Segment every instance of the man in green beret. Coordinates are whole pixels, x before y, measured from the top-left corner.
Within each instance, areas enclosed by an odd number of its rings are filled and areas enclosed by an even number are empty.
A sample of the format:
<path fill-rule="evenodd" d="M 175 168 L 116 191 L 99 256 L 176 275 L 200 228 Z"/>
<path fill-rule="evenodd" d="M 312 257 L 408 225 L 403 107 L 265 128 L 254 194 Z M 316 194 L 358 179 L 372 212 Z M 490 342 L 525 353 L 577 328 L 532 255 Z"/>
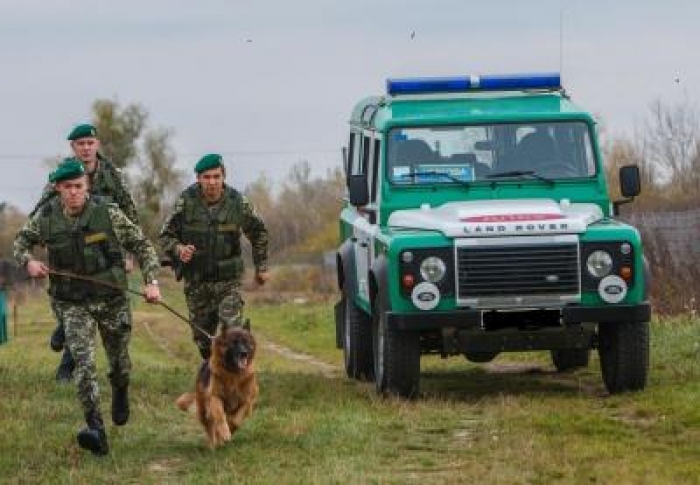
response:
<path fill-rule="evenodd" d="M 159 238 L 162 249 L 179 267 L 178 272 L 184 279 L 184 291 L 192 323 L 215 335 L 217 327 L 242 326 L 242 312 L 244 303 L 241 294 L 241 281 L 244 271 L 240 240 L 243 233 L 251 243 L 256 282 L 263 285 L 269 278 L 267 267 L 268 233 L 262 220 L 255 211 L 248 199 L 225 183 L 226 172 L 221 155 L 210 154 L 201 158 L 195 166 L 197 182 L 182 192 L 171 215 L 167 218 Z M 203 359 L 209 358 L 211 341 L 193 326 L 193 337 Z"/>
<path fill-rule="evenodd" d="M 76 382 L 87 425 L 77 435 L 79 445 L 100 456 L 108 452 L 107 440 L 99 404 L 99 391 L 96 372 L 96 331 L 100 333 L 110 369 L 108 375 L 114 394 L 117 389 L 123 390 L 123 402 L 112 401 L 112 419 L 115 425 L 125 425 L 129 417 L 128 399 L 127 395 L 131 366 L 128 350 L 131 332 L 131 322 L 125 290 L 127 283 L 123 253 L 125 249 L 137 256 L 145 283 L 144 293 L 147 301 L 153 303 L 160 301 L 160 293 L 156 278 L 160 265 L 155 249 L 142 232 L 116 205 L 90 197 L 88 190 L 89 180 L 82 162 L 75 159 L 67 159 L 49 175 L 59 195 L 43 206 L 20 230 L 14 241 L 14 257 L 18 264 L 25 267 L 31 277 L 49 277 L 49 292 L 54 310 L 59 320 L 65 325 L 66 343 L 76 361 Z M 31 251 L 36 244 L 45 246 L 48 253 L 48 265 L 33 258 Z"/>
<path fill-rule="evenodd" d="M 72 129 L 67 137 L 75 158 L 83 164 L 89 179 L 89 193 L 100 197 L 107 201 L 116 203 L 132 222 L 138 223 L 137 212 L 133 199 L 128 191 L 122 174 L 115 166 L 101 156 L 99 152 L 100 144 L 96 128 L 90 124 L 79 124 Z M 63 324 L 59 321 L 50 339 L 51 347 L 57 351 L 64 350 L 61 362 L 56 371 L 56 379 L 60 382 L 69 382 L 72 378 L 75 363 L 68 349 L 64 347 L 65 334 Z M 45 189 L 41 198 L 35 207 L 30 213 L 30 217 L 36 213 L 48 202 L 58 195 L 52 181 Z"/>

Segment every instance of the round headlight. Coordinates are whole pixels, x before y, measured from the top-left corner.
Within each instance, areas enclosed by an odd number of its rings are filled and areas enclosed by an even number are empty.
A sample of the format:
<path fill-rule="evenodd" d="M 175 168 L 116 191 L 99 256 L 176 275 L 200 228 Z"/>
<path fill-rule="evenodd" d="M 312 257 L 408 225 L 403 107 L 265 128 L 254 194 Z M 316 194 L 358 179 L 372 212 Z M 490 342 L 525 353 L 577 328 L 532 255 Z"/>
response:
<path fill-rule="evenodd" d="M 442 280 L 446 272 L 446 266 L 443 260 L 434 256 L 430 256 L 422 261 L 420 267 L 420 273 L 423 279 L 431 283 L 436 283 Z"/>
<path fill-rule="evenodd" d="M 608 252 L 601 250 L 596 250 L 589 255 L 586 262 L 588 271 L 590 275 L 596 278 L 602 278 L 606 276 L 611 272 L 613 265 L 613 260 L 611 256 Z"/>

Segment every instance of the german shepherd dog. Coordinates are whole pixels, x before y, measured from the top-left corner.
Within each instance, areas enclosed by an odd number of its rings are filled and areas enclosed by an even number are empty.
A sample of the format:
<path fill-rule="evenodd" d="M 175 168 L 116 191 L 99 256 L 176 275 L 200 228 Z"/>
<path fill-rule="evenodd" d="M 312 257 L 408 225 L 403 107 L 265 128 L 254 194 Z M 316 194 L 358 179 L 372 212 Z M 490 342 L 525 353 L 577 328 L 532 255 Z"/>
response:
<path fill-rule="evenodd" d="M 258 395 L 259 389 L 253 364 L 256 351 L 256 342 L 251 333 L 243 328 L 232 327 L 218 333 L 213 340 L 210 358 L 202 364 L 196 379 L 196 392 L 185 393 L 177 399 L 176 404 L 181 410 L 186 411 L 196 402 L 197 416 L 207 434 L 209 447 L 213 449 L 231 440 L 232 436 L 242 424 L 243 420 L 251 414 Z"/>

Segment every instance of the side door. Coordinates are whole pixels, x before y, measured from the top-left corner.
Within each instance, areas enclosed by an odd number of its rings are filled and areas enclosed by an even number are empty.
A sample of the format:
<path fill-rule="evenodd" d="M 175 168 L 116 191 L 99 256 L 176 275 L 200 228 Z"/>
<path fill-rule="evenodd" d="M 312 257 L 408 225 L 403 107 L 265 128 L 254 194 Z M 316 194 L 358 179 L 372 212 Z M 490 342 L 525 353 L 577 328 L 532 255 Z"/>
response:
<path fill-rule="evenodd" d="M 353 226 L 355 246 L 355 255 L 357 282 L 358 286 L 357 293 L 360 301 L 358 303 L 370 312 L 369 275 L 369 268 L 374 259 L 374 238 L 378 231 L 379 202 L 378 197 L 379 192 L 378 188 L 380 143 L 380 137 L 374 132 L 364 130 L 360 139 L 358 154 L 357 174 L 363 174 L 367 176 L 368 192 L 370 196 L 369 203 L 365 206 L 357 209 L 358 215 Z"/>

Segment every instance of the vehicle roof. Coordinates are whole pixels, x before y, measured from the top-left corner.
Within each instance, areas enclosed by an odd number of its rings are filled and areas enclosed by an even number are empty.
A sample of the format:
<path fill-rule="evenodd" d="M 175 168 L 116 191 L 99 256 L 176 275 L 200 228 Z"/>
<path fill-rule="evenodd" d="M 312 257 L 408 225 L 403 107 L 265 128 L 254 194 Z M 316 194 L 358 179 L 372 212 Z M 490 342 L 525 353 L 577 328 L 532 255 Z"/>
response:
<path fill-rule="evenodd" d="M 442 95 L 416 95 L 389 97 L 372 97 L 366 98 L 357 103 L 349 123 L 383 131 L 395 126 L 407 126 L 445 124 L 484 123 L 530 121 L 541 121 L 557 119 L 583 119 L 593 124 L 590 114 L 573 103 L 559 92 L 535 92 L 509 91 L 505 92 L 474 93 Z"/>

